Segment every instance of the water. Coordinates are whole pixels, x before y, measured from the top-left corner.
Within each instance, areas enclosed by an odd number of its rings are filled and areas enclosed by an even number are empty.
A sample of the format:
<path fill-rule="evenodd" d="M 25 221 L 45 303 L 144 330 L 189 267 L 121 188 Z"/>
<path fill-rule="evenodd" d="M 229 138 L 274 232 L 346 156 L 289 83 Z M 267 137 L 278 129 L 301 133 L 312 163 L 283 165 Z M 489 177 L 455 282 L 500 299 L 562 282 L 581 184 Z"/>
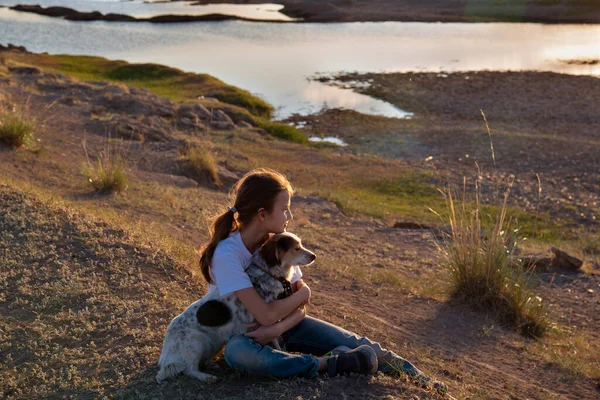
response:
<path fill-rule="evenodd" d="M 600 59 L 600 25 L 560 25 L 489 23 L 484 24 L 450 23 L 404 23 L 400 22 L 328 24 L 278 24 L 238 21 L 206 22 L 170 24 L 90 22 L 74 22 L 0 9 L 0 43 L 26 46 L 30 51 L 39 52 L 98 55 L 112 59 L 122 59 L 132 62 L 155 62 L 194 72 L 208 73 L 228 83 L 245 89 L 264 98 L 278 108 L 276 116 L 282 119 L 294 113 L 307 114 L 317 112 L 325 107 L 351 109 L 364 113 L 400 118 L 410 115 L 388 103 L 339 87 L 330 86 L 307 79 L 319 73 L 355 72 L 428 71 L 443 73 L 457 71 L 490 70 L 496 71 L 521 70 L 551 71 L 572 74 L 600 75 L 600 64 L 586 65 L 569 64 L 560 60 L 579 59 Z M 56 1 L 65 6 L 86 1 Z M 0 0 L 0 4 L 11 4 L 15 1 Z"/>

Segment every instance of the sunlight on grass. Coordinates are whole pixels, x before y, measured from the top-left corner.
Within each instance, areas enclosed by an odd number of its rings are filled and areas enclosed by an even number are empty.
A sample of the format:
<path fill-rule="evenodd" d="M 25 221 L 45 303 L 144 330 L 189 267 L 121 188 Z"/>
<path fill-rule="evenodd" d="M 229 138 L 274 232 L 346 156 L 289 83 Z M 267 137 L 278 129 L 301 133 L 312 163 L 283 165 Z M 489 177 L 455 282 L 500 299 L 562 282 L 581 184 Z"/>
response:
<path fill-rule="evenodd" d="M 18 148 L 29 144 L 33 144 L 33 133 L 35 129 L 35 120 L 29 116 L 26 110 L 22 107 L 12 106 L 13 107 L 0 108 L 0 141 L 6 145 Z"/>
<path fill-rule="evenodd" d="M 220 187 L 222 184 L 218 174 L 216 162 L 212 153 L 208 150 L 195 147 L 189 147 L 184 150 L 183 155 L 182 173 L 189 178 L 194 180 L 200 184 L 210 183 Z"/>
<path fill-rule="evenodd" d="M 476 181 L 475 199 L 471 202 L 466 201 L 469 194 L 462 192 L 462 201 L 458 203 L 456 190 L 448 189 L 443 192 L 449 216 L 448 220 L 451 230 L 445 239 L 439 245 L 447 267 L 452 272 L 453 295 L 480 309 L 490 312 L 502 322 L 514 326 L 521 334 L 531 337 L 542 337 L 549 325 L 542 299 L 532 293 L 531 274 L 513 267 L 511 262 L 521 239 L 518 228 L 514 228 L 514 221 L 507 217 L 507 201 L 510 191 L 510 184 L 505 193 L 503 202 L 496 215 L 486 213 L 481 204 L 480 184 Z"/>
<path fill-rule="evenodd" d="M 34 61 L 36 66 L 47 68 L 62 72 L 83 80 L 98 81 L 122 82 L 135 87 L 145 88 L 156 94 L 177 102 L 190 101 L 196 101 L 200 96 L 213 97 L 223 102 L 244 108 L 253 115 L 264 118 L 272 118 L 273 107 L 265 101 L 247 91 L 227 84 L 212 76 L 205 74 L 188 73 L 178 69 L 157 64 L 146 63 L 140 64 L 132 64 L 119 60 L 109 60 L 101 57 L 87 56 L 29 54 L 28 58 Z"/>
<path fill-rule="evenodd" d="M 125 163 L 120 150 L 116 152 L 110 148 L 110 140 L 104 151 L 100 153 L 95 163 L 90 161 L 84 141 L 84 149 L 86 153 L 87 162 L 83 168 L 88 182 L 96 192 L 105 194 L 114 193 L 123 193 L 127 188 L 127 178 L 125 170 Z"/>

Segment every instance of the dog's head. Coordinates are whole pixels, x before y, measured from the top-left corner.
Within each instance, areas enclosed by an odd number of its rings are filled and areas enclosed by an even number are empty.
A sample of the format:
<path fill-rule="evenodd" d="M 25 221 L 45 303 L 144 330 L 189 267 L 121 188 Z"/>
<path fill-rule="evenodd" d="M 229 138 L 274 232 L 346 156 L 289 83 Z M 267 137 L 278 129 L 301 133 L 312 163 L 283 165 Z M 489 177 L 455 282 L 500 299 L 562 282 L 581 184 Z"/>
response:
<path fill-rule="evenodd" d="M 316 259 L 316 255 L 302 246 L 301 240 L 295 235 L 289 232 L 285 232 L 275 235 L 266 242 L 261 248 L 260 253 L 262 257 L 270 268 L 282 267 L 285 271 L 293 266 L 305 266 L 310 264 Z"/>

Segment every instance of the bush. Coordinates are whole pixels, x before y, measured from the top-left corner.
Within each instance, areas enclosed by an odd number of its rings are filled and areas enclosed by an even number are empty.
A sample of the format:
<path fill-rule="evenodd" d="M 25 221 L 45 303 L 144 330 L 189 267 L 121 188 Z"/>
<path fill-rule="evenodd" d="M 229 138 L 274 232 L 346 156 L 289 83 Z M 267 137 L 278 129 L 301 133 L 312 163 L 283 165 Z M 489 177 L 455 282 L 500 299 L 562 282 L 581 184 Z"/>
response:
<path fill-rule="evenodd" d="M 20 147 L 33 141 L 33 134 L 35 127 L 35 122 L 31 119 L 27 118 L 22 111 L 15 109 L 11 110 L 4 110 L 0 112 L 0 142 L 13 147 Z"/>
<path fill-rule="evenodd" d="M 503 323 L 511 325 L 523 335 L 535 338 L 542 336 L 550 326 L 540 297 L 534 295 L 532 291 L 531 272 L 514 267 L 512 261 L 520 241 L 518 229 L 512 226 L 514 221 L 507 218 L 506 213 L 510 187 L 506 190 L 502 204 L 495 215 L 485 214 L 477 184 L 474 202 L 468 202 L 465 193 L 461 202 L 457 204 L 453 190 L 447 188 L 444 192 L 451 229 L 446 240 L 440 246 L 453 280 L 453 297 L 462 299 L 482 310 L 489 311 Z"/>

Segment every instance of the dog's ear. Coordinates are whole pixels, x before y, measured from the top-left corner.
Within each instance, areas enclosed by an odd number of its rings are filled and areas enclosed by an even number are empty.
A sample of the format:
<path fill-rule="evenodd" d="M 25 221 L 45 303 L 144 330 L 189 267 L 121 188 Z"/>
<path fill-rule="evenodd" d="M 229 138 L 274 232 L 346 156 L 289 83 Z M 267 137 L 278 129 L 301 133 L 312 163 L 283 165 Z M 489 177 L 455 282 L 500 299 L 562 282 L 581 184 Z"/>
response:
<path fill-rule="evenodd" d="M 278 244 L 278 239 L 272 238 L 265 243 L 262 247 L 260 251 L 261 251 L 261 255 L 269 267 L 273 267 L 279 263 Z"/>
<path fill-rule="evenodd" d="M 277 242 L 279 250 L 280 251 L 286 252 L 295 247 L 298 245 L 298 242 L 293 238 L 289 236 L 282 236 Z"/>

